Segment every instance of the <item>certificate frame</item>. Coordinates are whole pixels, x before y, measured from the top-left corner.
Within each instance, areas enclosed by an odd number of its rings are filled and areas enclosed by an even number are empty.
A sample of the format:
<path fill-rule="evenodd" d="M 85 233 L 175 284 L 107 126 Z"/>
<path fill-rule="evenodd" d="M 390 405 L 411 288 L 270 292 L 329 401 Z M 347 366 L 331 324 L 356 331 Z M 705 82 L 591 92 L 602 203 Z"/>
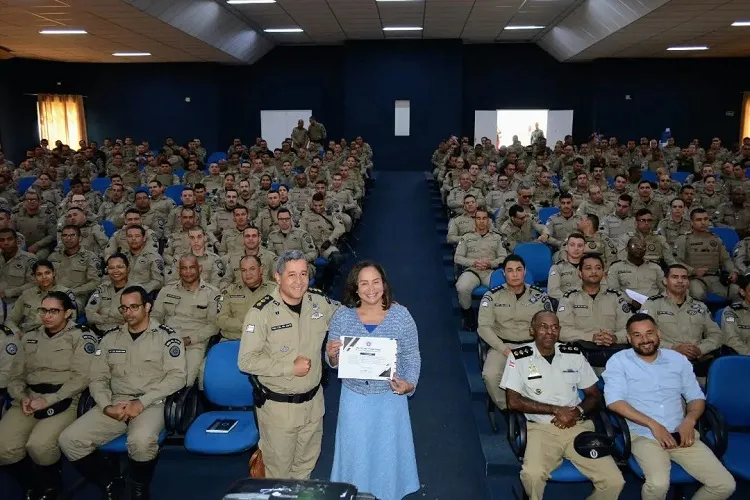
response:
<path fill-rule="evenodd" d="M 385 381 L 392 380 L 395 374 L 397 357 L 397 339 L 393 338 L 344 335 L 340 338 L 342 343 L 339 354 L 338 376 L 342 379 L 377 380 Z"/>

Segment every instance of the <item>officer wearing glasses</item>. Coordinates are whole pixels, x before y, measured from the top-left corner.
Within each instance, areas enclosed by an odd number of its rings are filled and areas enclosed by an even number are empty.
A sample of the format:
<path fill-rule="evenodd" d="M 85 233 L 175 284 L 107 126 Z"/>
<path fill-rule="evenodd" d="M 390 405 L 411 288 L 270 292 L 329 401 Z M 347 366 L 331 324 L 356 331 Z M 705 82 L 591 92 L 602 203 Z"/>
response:
<path fill-rule="evenodd" d="M 163 406 L 167 397 L 185 387 L 187 375 L 184 345 L 180 337 L 170 328 L 149 317 L 151 309 L 146 290 L 139 286 L 129 286 L 121 292 L 119 310 L 127 323 L 107 333 L 96 352 L 91 367 L 90 393 L 96 402 L 95 406 L 65 430 L 59 440 L 61 450 L 84 477 L 101 488 L 106 498 L 119 498 L 123 485 L 115 470 L 104 466 L 98 447 L 127 432 L 127 441 L 132 498 L 149 498 L 149 488 L 155 469 L 159 449 L 158 436 L 165 427 Z"/>

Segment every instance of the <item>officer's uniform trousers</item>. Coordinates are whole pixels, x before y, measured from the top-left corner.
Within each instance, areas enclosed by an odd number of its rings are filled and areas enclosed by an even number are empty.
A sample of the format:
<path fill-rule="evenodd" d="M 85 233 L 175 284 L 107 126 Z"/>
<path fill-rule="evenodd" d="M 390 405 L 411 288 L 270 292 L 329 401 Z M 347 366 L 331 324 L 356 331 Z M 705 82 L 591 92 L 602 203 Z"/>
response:
<path fill-rule="evenodd" d="M 309 479 L 320 454 L 322 440 L 324 407 L 323 390 L 321 387 L 311 401 L 299 404 L 276 402 L 267 400 L 261 408 L 256 408 L 260 434 L 259 448 L 262 452 L 267 477 L 276 478 Z"/>
<path fill-rule="evenodd" d="M 18 462 L 28 453 L 29 457 L 37 464 L 42 466 L 53 465 L 60 459 L 60 450 L 58 446 L 58 438 L 63 431 L 76 420 L 78 397 L 74 397 L 70 407 L 58 414 L 40 420 L 31 415 L 24 415 L 18 401 L 14 401 L 12 406 L 0 421 L 0 465 L 6 465 Z M 39 397 L 45 397 L 41 393 Z"/>
<path fill-rule="evenodd" d="M 470 268 L 463 271 L 456 282 L 455 286 L 461 308 L 468 309 L 472 307 L 472 291 L 477 287 L 481 285 L 489 288 L 490 279 L 494 269 L 484 270 L 479 270 Z"/>
<path fill-rule="evenodd" d="M 696 438 L 694 444 L 688 448 L 663 449 L 659 443 L 653 439 L 632 434 L 631 452 L 646 476 L 641 492 L 642 500 L 662 500 L 666 498 L 670 483 L 671 460 L 683 467 L 685 471 L 703 485 L 693 496 L 693 500 L 723 500 L 731 496 L 736 486 L 734 478 L 724 467 L 709 448 L 700 439 L 696 430 Z"/>
<path fill-rule="evenodd" d="M 482 371 L 482 376 L 488 393 L 499 409 L 503 410 L 507 409 L 506 391 L 499 387 L 506 365 L 507 357 L 502 351 L 489 347 Z M 516 343 L 504 340 L 505 345 L 512 349 L 528 343 L 528 340 L 519 341 Z"/>
<path fill-rule="evenodd" d="M 624 484 L 622 475 L 612 459 L 593 459 L 582 456 L 574 448 L 574 438 L 582 432 L 595 430 L 593 422 L 586 420 L 566 429 L 561 429 L 552 424 L 527 422 L 527 443 L 520 478 L 530 500 L 542 500 L 545 487 L 550 475 L 562 462 L 563 458 L 567 459 L 582 473 L 592 481 L 595 489 L 588 498 L 592 500 L 617 500 Z"/>
<path fill-rule="evenodd" d="M 150 405 L 139 415 L 127 423 L 116 420 L 104 414 L 101 408 L 95 406 L 77 420 L 60 436 L 59 443 L 60 447 L 67 458 L 72 461 L 79 460 L 89 455 L 99 447 L 127 432 L 127 447 L 129 457 L 138 462 L 146 462 L 156 458 L 159 450 L 158 439 L 159 433 L 165 428 L 164 415 L 164 403 Z"/>

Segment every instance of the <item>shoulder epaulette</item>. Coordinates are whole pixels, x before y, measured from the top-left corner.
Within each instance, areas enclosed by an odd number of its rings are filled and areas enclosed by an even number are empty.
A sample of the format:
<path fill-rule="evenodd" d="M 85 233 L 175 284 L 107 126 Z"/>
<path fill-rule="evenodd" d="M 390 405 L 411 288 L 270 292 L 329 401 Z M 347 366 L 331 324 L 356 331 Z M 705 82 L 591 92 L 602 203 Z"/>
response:
<path fill-rule="evenodd" d="M 0 331 L 4 332 L 6 335 L 11 336 L 9 335 L 14 335 L 14 333 L 10 328 L 5 325 L 0 325 Z"/>
<path fill-rule="evenodd" d="M 114 331 L 119 329 L 119 326 L 116 326 L 105 330 L 102 332 L 102 336 L 103 336 Z"/>
<path fill-rule="evenodd" d="M 610 267 L 616 263 L 623 262 L 622 260 L 617 260 L 613 261 L 610 265 Z"/>
<path fill-rule="evenodd" d="M 269 303 L 274 299 L 270 296 L 270 295 L 266 295 L 263 297 L 255 303 L 253 307 L 259 310 L 261 310 Z"/>
<path fill-rule="evenodd" d="M 537 291 L 541 293 L 546 293 L 543 289 L 535 285 L 529 285 L 529 289 L 530 288 Z"/>
<path fill-rule="evenodd" d="M 533 355 L 533 349 L 528 346 L 523 346 L 511 350 L 512 353 L 515 359 L 519 359 Z"/>
<path fill-rule="evenodd" d="M 577 345 L 568 343 L 565 343 L 558 346 L 561 353 L 576 354 L 580 354 L 581 352 L 580 348 Z"/>
<path fill-rule="evenodd" d="M 87 325 L 83 324 L 76 324 L 75 327 L 76 328 L 85 333 L 90 332 L 91 330 Z"/>
<path fill-rule="evenodd" d="M 562 264 L 566 261 L 563 259 L 561 259 L 559 260 L 555 262 L 554 261 L 554 265 L 557 265 Z"/>
<path fill-rule="evenodd" d="M 608 293 L 612 293 L 617 295 L 620 296 L 622 295 L 622 292 L 619 290 L 609 288 L 605 291 Z"/>
<path fill-rule="evenodd" d="M 504 284 L 491 288 L 489 291 L 489 293 L 493 293 L 501 290 L 505 288 L 505 284 Z"/>
<path fill-rule="evenodd" d="M 736 310 L 740 310 L 744 309 L 743 303 L 735 303 L 728 306 L 732 309 Z"/>
<path fill-rule="evenodd" d="M 312 293 L 325 296 L 325 294 L 322 290 L 315 288 L 308 288 L 308 290 L 311 294 Z"/>
<path fill-rule="evenodd" d="M 648 297 L 648 300 L 656 300 L 665 297 L 661 294 L 659 294 L 652 296 Z"/>
<path fill-rule="evenodd" d="M 160 330 L 161 329 L 167 332 L 167 333 L 171 335 L 175 335 L 177 332 L 171 327 L 167 325 L 161 324 L 159 326 Z"/>
<path fill-rule="evenodd" d="M 571 289 L 563 294 L 563 296 L 567 298 L 571 296 L 573 294 L 579 292 L 579 290 L 575 289 Z"/>

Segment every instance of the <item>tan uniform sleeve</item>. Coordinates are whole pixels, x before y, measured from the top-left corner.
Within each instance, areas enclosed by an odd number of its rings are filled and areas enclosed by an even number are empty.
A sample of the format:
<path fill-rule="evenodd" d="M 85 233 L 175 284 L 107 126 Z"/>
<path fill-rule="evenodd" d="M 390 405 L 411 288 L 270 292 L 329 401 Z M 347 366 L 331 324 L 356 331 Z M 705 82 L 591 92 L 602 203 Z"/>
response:
<path fill-rule="evenodd" d="M 158 384 L 139 398 L 144 408 L 165 399 L 170 395 L 185 387 L 187 382 L 187 363 L 185 355 L 185 350 L 181 340 L 178 335 L 164 335 L 164 344 L 162 348 L 162 361 L 164 372 L 164 376 Z"/>
<path fill-rule="evenodd" d="M 21 340 L 17 345 L 18 349 L 10 368 L 8 376 L 8 382 L 7 386 L 9 395 L 15 400 L 20 402 L 23 399 L 29 397 L 26 379 L 25 354 L 22 342 Z"/>
<path fill-rule="evenodd" d="M 537 232 L 539 236 L 545 235 L 549 236 L 550 233 L 548 227 L 538 222 L 534 221 L 533 223 L 532 221 L 532 228 Z"/>
<path fill-rule="evenodd" d="M 748 240 L 744 240 L 739 243 L 734 251 L 734 257 L 733 261 L 737 272 L 741 274 L 745 274 L 748 270 L 748 264 L 750 261 L 750 255 L 748 255 Z"/>
<path fill-rule="evenodd" d="M 243 372 L 256 375 L 274 377 L 286 377 L 291 380 L 294 376 L 294 362 L 281 363 L 269 354 L 267 340 L 269 329 L 264 317 L 262 310 L 252 307 L 247 314 L 243 322 L 238 367 Z"/>
<path fill-rule="evenodd" d="M 686 267 L 688 271 L 688 275 L 695 275 L 695 269 L 691 266 L 687 265 L 686 260 L 687 245 L 685 236 L 679 236 L 675 242 L 675 246 L 674 257 L 678 263 L 682 264 Z"/>
<path fill-rule="evenodd" d="M 333 214 L 331 218 L 334 228 L 328 240 L 334 245 L 338 239 L 345 233 L 345 227 L 341 218 L 339 214 Z"/>
<path fill-rule="evenodd" d="M 24 312 L 26 295 L 22 293 L 20 297 L 17 299 L 9 313 L 7 315 L 6 321 L 9 327 L 15 331 L 20 332 L 22 331 L 20 325 L 24 317 Z M 36 310 L 31 313 L 36 314 Z"/>
<path fill-rule="evenodd" d="M 560 274 L 561 270 L 556 264 L 551 267 L 548 275 L 547 290 L 548 296 L 557 300 L 561 300 L 563 293 L 561 289 L 561 278 Z"/>
<path fill-rule="evenodd" d="M 616 303 L 616 330 L 613 332 L 617 338 L 617 343 L 627 343 L 627 337 L 626 324 L 631 315 L 629 303 L 624 296 L 618 296 Z"/>
<path fill-rule="evenodd" d="M 238 316 L 238 311 L 235 311 L 233 306 L 231 300 L 223 300 L 221 310 L 218 315 L 216 320 L 218 328 L 223 331 L 241 331 L 242 327 L 243 319 Z M 222 295 L 225 299 L 230 295 L 227 289 L 222 289 Z"/>
<path fill-rule="evenodd" d="M 164 262 L 162 257 L 155 252 L 149 265 L 150 271 L 150 280 L 146 283 L 142 285 L 147 291 L 151 291 L 159 289 L 164 286 Z"/>
<path fill-rule="evenodd" d="M 719 241 L 720 263 L 724 270 L 728 273 L 738 272 L 723 242 Z"/>
<path fill-rule="evenodd" d="M 35 282 L 31 268 L 32 264 L 36 261 L 36 257 L 28 261 L 24 264 L 25 268 L 25 280 L 24 284 L 17 287 L 8 287 L 5 291 L 5 296 L 11 298 L 19 297 L 25 290 L 33 287 Z"/>
<path fill-rule="evenodd" d="M 200 343 L 205 342 L 218 333 L 217 319 L 221 301 L 221 294 L 214 289 L 210 292 L 206 292 L 209 296 L 209 300 L 207 305 L 208 309 L 208 315 L 207 319 L 209 324 L 194 335 L 190 335 L 191 343 Z"/>
<path fill-rule="evenodd" d="M 166 321 L 166 313 L 164 307 L 164 297 L 166 294 L 163 289 L 158 295 L 154 303 L 150 313 L 150 317 L 154 319 L 161 324 L 164 324 Z"/>
<path fill-rule="evenodd" d="M 96 261 L 96 257 L 92 255 L 89 255 L 86 271 L 86 282 L 71 289 L 74 294 L 83 296 L 87 295 L 95 290 L 101 280 L 101 274 L 99 265 Z"/>
<path fill-rule="evenodd" d="M 459 241 L 454 254 L 454 262 L 459 265 L 466 267 L 472 267 L 474 261 L 466 256 L 467 250 L 467 246 L 463 237 Z"/>
<path fill-rule="evenodd" d="M 497 245 L 495 250 L 496 258 L 491 261 L 491 265 L 492 269 L 498 269 L 508 254 L 505 245 L 504 238 L 498 234 L 497 238 Z"/>
<path fill-rule="evenodd" d="M 494 324 L 494 299 L 489 291 L 482 298 L 480 304 L 478 316 L 478 335 L 483 340 L 492 348 L 503 353 L 508 346 L 498 337 L 493 328 Z"/>
<path fill-rule="evenodd" d="M 67 398 L 73 397 L 81 393 L 89 385 L 90 367 L 95 353 L 98 348 L 98 340 L 96 336 L 86 328 L 86 330 L 82 331 L 75 327 L 77 332 L 74 345 L 74 351 L 71 360 L 71 378 L 54 394 L 45 395 L 44 399 L 50 405 Z"/>
<path fill-rule="evenodd" d="M 590 328 L 583 330 L 576 327 L 575 320 L 573 299 L 563 296 L 560 300 L 557 312 L 560 325 L 560 340 L 567 342 L 579 340 L 588 341 L 592 341 L 594 333 L 598 332 L 598 328 L 594 325 L 589 325 Z"/>
<path fill-rule="evenodd" d="M 447 243 L 452 244 L 456 244 L 461 237 L 458 233 L 458 226 L 455 221 L 455 218 L 451 218 L 448 225 L 448 229 L 446 239 Z"/>
<path fill-rule="evenodd" d="M 723 344 L 733 349 L 740 355 L 750 355 L 750 347 L 742 339 L 737 327 L 738 318 L 733 309 L 728 307 L 723 310 L 720 323 L 723 334 Z"/>
<path fill-rule="evenodd" d="M 95 325 L 103 325 L 107 323 L 108 317 L 101 313 L 101 310 L 104 306 L 101 296 L 101 291 L 98 287 L 89 299 L 85 307 L 85 314 L 88 323 Z"/>
<path fill-rule="evenodd" d="M 313 263 L 318 256 L 318 252 L 312 237 L 309 232 L 305 231 L 301 238 L 302 250 L 304 254 L 307 261 Z"/>
<path fill-rule="evenodd" d="M 95 355 L 93 360 L 91 361 L 89 377 L 89 390 L 98 407 L 102 410 L 112 404 L 111 377 L 110 367 L 108 361 L 109 350 L 112 338 L 114 338 L 115 332 L 104 336 Z"/>
<path fill-rule="evenodd" d="M 719 348 L 723 345 L 724 335 L 722 331 L 716 323 L 712 319 L 710 311 L 706 307 L 703 317 L 704 325 L 705 327 L 704 338 L 696 344 L 697 346 L 704 355 Z"/>

